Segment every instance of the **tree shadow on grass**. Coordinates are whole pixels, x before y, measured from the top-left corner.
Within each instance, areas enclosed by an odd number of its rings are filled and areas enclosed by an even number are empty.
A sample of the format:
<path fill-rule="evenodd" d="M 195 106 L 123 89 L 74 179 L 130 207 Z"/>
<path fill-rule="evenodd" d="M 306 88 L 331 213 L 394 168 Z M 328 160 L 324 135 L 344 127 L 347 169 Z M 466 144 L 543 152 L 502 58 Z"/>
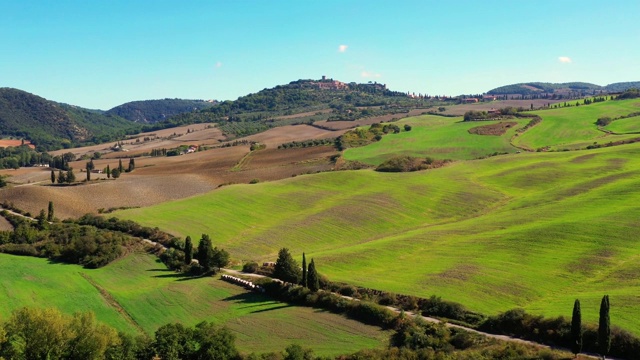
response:
<path fill-rule="evenodd" d="M 276 306 L 264 309 L 256 310 L 250 313 L 258 313 L 281 309 L 294 306 L 294 305 L 283 303 L 279 301 L 273 299 L 265 295 L 249 292 L 228 297 L 222 300 L 223 301 L 235 302 L 237 304 L 245 304 L 241 308 L 261 307 L 274 305 L 281 304 L 280 306 Z"/>
<path fill-rule="evenodd" d="M 250 312 L 253 314 L 259 313 L 272 311 L 277 310 L 285 309 L 286 308 L 293 307 L 294 305 L 287 304 L 283 304 L 283 305 L 275 307 L 265 309 L 257 310 Z"/>
<path fill-rule="evenodd" d="M 148 269 L 145 271 L 152 272 L 172 272 L 173 270 L 168 269 L 164 268 L 166 269 L 158 268 L 154 268 L 152 269 Z"/>

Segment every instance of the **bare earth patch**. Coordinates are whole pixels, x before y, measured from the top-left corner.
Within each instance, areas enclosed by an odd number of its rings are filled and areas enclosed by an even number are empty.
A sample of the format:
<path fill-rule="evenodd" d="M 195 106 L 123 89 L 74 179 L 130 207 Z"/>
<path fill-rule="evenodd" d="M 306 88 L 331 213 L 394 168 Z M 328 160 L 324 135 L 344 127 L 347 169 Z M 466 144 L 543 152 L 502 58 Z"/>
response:
<path fill-rule="evenodd" d="M 468 130 L 469 134 L 484 135 L 488 135 L 499 136 L 503 135 L 512 127 L 517 125 L 517 122 L 509 121 L 511 122 L 503 122 L 475 127 Z"/>

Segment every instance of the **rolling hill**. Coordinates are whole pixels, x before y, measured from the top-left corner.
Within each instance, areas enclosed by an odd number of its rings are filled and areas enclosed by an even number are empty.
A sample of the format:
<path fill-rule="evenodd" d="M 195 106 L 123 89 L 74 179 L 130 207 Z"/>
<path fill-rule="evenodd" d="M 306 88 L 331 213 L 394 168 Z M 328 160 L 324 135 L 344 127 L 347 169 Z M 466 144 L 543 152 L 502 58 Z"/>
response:
<path fill-rule="evenodd" d="M 167 99 L 159 100 L 147 100 L 130 102 L 117 106 L 105 112 L 108 114 L 118 116 L 134 122 L 146 124 L 160 122 L 178 114 L 187 113 L 207 108 L 213 106 L 216 102 L 209 102 L 201 100 Z"/>
<path fill-rule="evenodd" d="M 517 94 L 525 96 L 543 94 L 563 94 L 572 93 L 578 96 L 594 95 L 601 93 L 609 93 L 622 92 L 630 88 L 640 88 L 640 82 L 628 82 L 614 83 L 604 86 L 582 82 L 557 83 L 539 82 L 532 82 L 528 83 L 522 83 L 507 85 L 489 90 L 486 94 L 497 95 L 508 95 Z"/>
<path fill-rule="evenodd" d="M 126 133 L 136 131 L 136 125 L 124 118 L 103 113 L 99 111 L 85 109 L 70 105 L 57 103 L 18 89 L 6 88 L 0 88 L 0 137 L 13 136 L 27 139 L 37 146 L 39 150 L 46 150 L 64 147 L 70 147 L 85 143 L 109 141 L 122 136 Z"/>
<path fill-rule="evenodd" d="M 640 246 L 635 230 L 640 193 L 634 190 L 638 187 L 640 143 L 578 152 L 525 153 L 493 157 L 483 160 L 461 161 L 440 169 L 412 173 L 388 174 L 365 170 L 322 173 L 262 184 L 230 186 L 204 195 L 150 207 L 117 212 L 115 216 L 159 227 L 180 236 L 211 233 L 215 244 L 228 249 L 234 258 L 273 261 L 280 247 L 315 258 L 321 272 L 333 280 L 390 291 L 427 297 L 435 294 L 463 304 L 476 311 L 491 313 L 519 307 L 544 315 L 567 314 L 575 298 L 580 298 L 593 311 L 582 313 L 587 321 L 595 323 L 597 304 L 602 294 L 610 294 L 617 305 L 613 311 L 617 325 L 640 334 L 640 325 L 633 316 L 638 308 L 637 256 Z"/>

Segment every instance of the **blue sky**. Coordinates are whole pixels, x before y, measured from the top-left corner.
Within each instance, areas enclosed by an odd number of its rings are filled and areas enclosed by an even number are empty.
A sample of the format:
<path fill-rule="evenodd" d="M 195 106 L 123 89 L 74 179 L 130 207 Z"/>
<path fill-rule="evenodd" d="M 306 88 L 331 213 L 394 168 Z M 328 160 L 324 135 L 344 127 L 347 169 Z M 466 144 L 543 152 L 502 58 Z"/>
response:
<path fill-rule="evenodd" d="M 318 79 L 323 75 L 347 82 L 384 82 L 393 90 L 442 95 L 484 92 L 501 85 L 530 81 L 566 82 L 583 81 L 604 85 L 615 82 L 640 80 L 640 28 L 637 24 L 640 1 L 401 1 L 267 1 L 141 1 L 57 1 L 0 0 L 0 87 L 15 87 L 53 100 L 90 108 L 107 109 L 128 101 L 165 98 L 213 99 L 227 100 L 302 78 Z"/>

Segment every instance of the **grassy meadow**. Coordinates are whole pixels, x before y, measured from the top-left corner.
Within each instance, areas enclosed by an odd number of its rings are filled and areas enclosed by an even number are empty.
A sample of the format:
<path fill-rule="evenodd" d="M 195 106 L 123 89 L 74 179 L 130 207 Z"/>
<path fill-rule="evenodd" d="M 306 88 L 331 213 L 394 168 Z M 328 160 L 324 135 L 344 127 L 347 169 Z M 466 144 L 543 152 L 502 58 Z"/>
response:
<path fill-rule="evenodd" d="M 581 298 L 584 321 L 596 323 L 599 300 L 606 293 L 611 297 L 613 323 L 640 335 L 640 323 L 635 317 L 640 307 L 640 280 L 635 276 L 639 273 L 640 242 L 637 234 L 640 203 L 640 143 L 594 150 L 550 153 L 521 153 L 473 161 L 461 161 L 440 169 L 411 173 L 392 174 L 367 171 L 336 172 L 302 176 L 271 183 L 230 186 L 205 195 L 146 208 L 117 212 L 116 216 L 159 227 L 180 236 L 210 234 L 215 244 L 228 249 L 236 260 L 274 260 L 280 247 L 289 247 L 295 255 L 307 252 L 307 258 L 314 257 L 320 271 L 332 280 L 419 296 L 438 295 L 484 313 L 491 314 L 520 306 L 537 314 L 570 316 L 574 298 Z"/>
<path fill-rule="evenodd" d="M 403 131 L 398 134 L 390 134 L 385 136 L 379 141 L 363 147 L 347 149 L 344 153 L 345 160 L 355 160 L 374 165 L 378 165 L 392 157 L 400 155 L 406 155 L 420 157 L 428 156 L 437 159 L 444 159 L 461 160 L 474 159 L 496 153 L 515 153 L 518 149 L 510 145 L 509 140 L 515 133 L 516 129 L 525 125 L 528 120 L 518 120 L 519 125 L 511 128 L 506 134 L 499 136 L 470 134 L 468 130 L 474 127 L 498 123 L 495 121 L 471 122 L 463 122 L 461 117 L 454 118 L 430 115 L 425 115 L 401 120 L 394 123 L 402 128 L 406 123 L 412 127 L 411 131 Z"/>
<path fill-rule="evenodd" d="M 134 333 L 142 331 L 151 334 L 161 325 L 171 322 L 179 322 L 191 326 L 205 320 L 227 326 L 237 335 L 237 348 L 246 353 L 280 351 L 293 342 L 311 348 L 319 355 L 335 355 L 352 352 L 365 348 L 385 347 L 389 333 L 341 316 L 310 308 L 289 306 L 262 295 L 248 293 L 239 287 L 222 281 L 216 277 L 189 279 L 166 269 L 154 256 L 135 253 L 98 270 L 87 270 L 75 265 L 49 264 L 48 260 L 26 257 L 19 257 L 0 254 L 0 270 L 4 275 L 0 281 L 0 298 L 4 299 L 0 312 L 0 318 L 6 318 L 13 309 L 25 306 L 52 306 L 68 313 L 91 310 L 96 313 L 99 320 L 119 330 Z M 109 304 L 114 301 L 120 306 L 120 310 Z"/>
<path fill-rule="evenodd" d="M 612 136 L 598 130 L 595 124 L 598 118 L 607 116 L 613 118 L 639 111 L 640 102 L 637 98 L 632 100 L 608 101 L 579 106 L 565 107 L 531 112 L 539 115 L 543 121 L 523 134 L 514 139 L 514 144 L 532 149 L 536 149 L 548 146 L 552 149 L 571 149 L 582 148 L 595 142 L 602 144 L 622 139 L 623 137 Z"/>
<path fill-rule="evenodd" d="M 616 120 L 611 123 L 605 127 L 608 130 L 618 134 L 625 134 L 629 133 L 640 134 L 640 116 L 633 117 Z"/>

